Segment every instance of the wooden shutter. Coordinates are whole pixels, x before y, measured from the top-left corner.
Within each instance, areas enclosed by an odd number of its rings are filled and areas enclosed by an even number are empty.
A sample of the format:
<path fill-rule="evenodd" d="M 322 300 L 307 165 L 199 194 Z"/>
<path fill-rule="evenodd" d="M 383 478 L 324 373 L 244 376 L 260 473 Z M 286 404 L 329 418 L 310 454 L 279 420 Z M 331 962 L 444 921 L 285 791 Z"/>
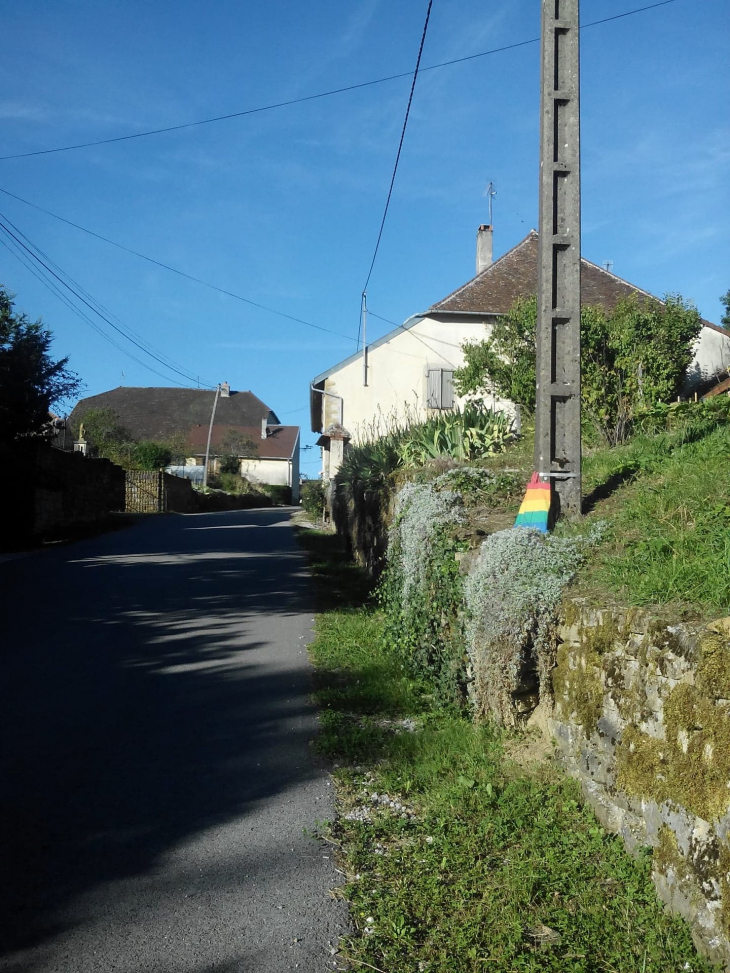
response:
<path fill-rule="evenodd" d="M 441 370 L 429 368 L 427 372 L 427 408 L 432 409 L 438 409 L 442 406 L 440 405 L 441 397 Z"/>
<path fill-rule="evenodd" d="M 453 385 L 453 372 L 449 370 L 441 370 L 441 409 L 452 409 L 454 404 Z"/>

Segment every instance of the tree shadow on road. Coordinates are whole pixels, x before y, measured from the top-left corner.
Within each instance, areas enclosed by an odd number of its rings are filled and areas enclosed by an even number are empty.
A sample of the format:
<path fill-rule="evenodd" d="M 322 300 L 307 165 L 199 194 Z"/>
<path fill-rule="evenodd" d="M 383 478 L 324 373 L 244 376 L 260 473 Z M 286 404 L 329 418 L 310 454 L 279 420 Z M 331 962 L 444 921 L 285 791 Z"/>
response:
<path fill-rule="evenodd" d="M 202 832 L 211 832 L 322 773 L 307 751 L 317 727 L 306 666 L 306 632 L 314 605 L 304 556 L 298 549 L 280 511 L 259 514 L 260 528 L 241 531 L 241 513 L 216 514 L 139 524 L 131 529 L 1 567 L 0 582 L 5 600 L 2 696 L 0 706 L 3 746 L 0 767 L 3 784 L 0 808 L 5 845 L 0 900 L 0 968 L 10 969 L 20 951 L 39 947 L 86 919 L 81 898 L 114 882 L 154 873 L 171 853 Z"/>

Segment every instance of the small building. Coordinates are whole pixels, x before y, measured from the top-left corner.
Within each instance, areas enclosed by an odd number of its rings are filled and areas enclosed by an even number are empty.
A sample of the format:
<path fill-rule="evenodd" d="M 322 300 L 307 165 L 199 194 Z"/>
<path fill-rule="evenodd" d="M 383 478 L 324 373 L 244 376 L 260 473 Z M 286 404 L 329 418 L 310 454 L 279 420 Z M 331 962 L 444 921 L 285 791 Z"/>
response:
<path fill-rule="evenodd" d="M 281 424 L 275 412 L 252 392 L 231 390 L 228 383 L 223 383 L 217 400 L 211 437 L 209 472 L 218 472 L 222 456 L 238 456 L 240 473 L 254 483 L 291 487 L 293 503 L 299 500 L 299 469 L 300 427 Z M 204 461 L 208 436 L 216 394 L 214 390 L 155 387 L 120 387 L 80 400 L 69 417 L 70 428 L 77 429 L 91 410 L 109 409 L 132 441 L 153 441 L 171 444 L 184 456 L 186 464 L 201 465 Z"/>
<path fill-rule="evenodd" d="M 412 315 L 404 323 L 346 359 L 319 373 L 310 384 L 311 431 L 321 433 L 334 423 L 350 429 L 353 443 L 382 436 L 394 425 L 418 422 L 462 403 L 453 389 L 453 372 L 464 364 L 462 344 L 485 340 L 493 323 L 509 311 L 516 299 L 536 295 L 538 271 L 538 233 L 534 230 L 498 260 L 492 262 L 492 227 L 483 225 L 477 232 L 476 276 L 423 312 Z M 688 375 L 687 392 L 707 384 L 730 367 L 730 332 L 705 320 Z M 609 312 L 622 300 L 634 294 L 655 299 L 647 292 L 584 258 L 581 263 L 582 304 L 603 306 Z M 486 403 L 496 409 L 511 411 L 511 403 L 489 395 Z M 337 467 L 326 454 L 329 445 L 323 441 L 323 469 L 334 475 Z"/>

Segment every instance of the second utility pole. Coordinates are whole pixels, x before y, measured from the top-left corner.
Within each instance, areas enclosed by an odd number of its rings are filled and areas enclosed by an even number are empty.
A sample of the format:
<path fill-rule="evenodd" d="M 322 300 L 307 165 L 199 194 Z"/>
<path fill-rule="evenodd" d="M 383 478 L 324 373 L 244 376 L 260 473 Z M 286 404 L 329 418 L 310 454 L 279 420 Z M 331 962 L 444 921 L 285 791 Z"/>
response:
<path fill-rule="evenodd" d="M 570 517 L 581 513 L 581 487 L 580 314 L 581 302 L 579 50 L 579 0 L 542 0 L 540 188 L 537 347 L 537 382 L 535 468 L 542 476 L 551 480 L 559 505 L 559 512 Z"/>

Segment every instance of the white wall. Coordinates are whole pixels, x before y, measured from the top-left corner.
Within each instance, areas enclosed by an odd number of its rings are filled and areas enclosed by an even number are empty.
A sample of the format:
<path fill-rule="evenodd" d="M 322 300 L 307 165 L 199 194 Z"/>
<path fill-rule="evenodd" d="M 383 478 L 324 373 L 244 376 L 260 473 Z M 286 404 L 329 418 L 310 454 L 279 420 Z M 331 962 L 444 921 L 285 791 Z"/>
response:
<path fill-rule="evenodd" d="M 241 464 L 241 474 L 252 482 L 273 485 L 291 486 L 291 464 L 289 460 L 283 459 L 242 459 Z"/>
<path fill-rule="evenodd" d="M 423 318 L 408 330 L 396 333 L 388 342 L 368 351 L 368 385 L 363 385 L 363 356 L 331 374 L 325 381 L 325 389 L 344 398 L 343 424 L 350 433 L 354 442 L 387 432 L 390 425 L 396 420 L 403 422 L 406 418 L 425 419 L 430 413 L 426 406 L 426 367 L 440 367 L 450 370 L 463 365 L 464 357 L 460 346 L 465 341 L 482 341 L 488 336 L 488 316 L 441 319 Z M 340 402 L 324 395 L 324 428 L 339 420 Z M 488 405 L 512 411 L 510 404 L 490 395 L 486 400 Z M 456 397 L 457 405 L 464 401 Z"/>
<path fill-rule="evenodd" d="M 697 385 L 708 380 L 730 368 L 730 337 L 726 334 L 704 326 L 695 347 L 695 358 L 688 371 L 685 391 L 690 391 Z"/>
<path fill-rule="evenodd" d="M 465 361 L 460 346 L 464 341 L 483 341 L 489 334 L 489 316 L 465 318 L 423 318 L 408 330 L 397 333 L 391 339 L 368 352 L 368 385 L 363 385 L 363 365 L 362 354 L 354 361 L 334 372 L 325 381 L 325 389 L 343 398 L 343 425 L 351 433 L 353 443 L 385 433 L 396 419 L 402 422 L 408 417 L 424 420 L 429 414 L 426 405 L 426 367 L 441 367 L 449 369 L 462 366 Z M 694 361 L 688 372 L 687 393 L 697 384 L 730 366 L 730 339 L 726 334 L 704 327 L 697 343 Z M 323 428 L 339 420 L 340 401 L 324 395 Z M 512 404 L 495 396 L 486 396 L 488 406 L 513 412 Z M 456 403 L 462 405 L 463 400 L 456 397 Z"/>

